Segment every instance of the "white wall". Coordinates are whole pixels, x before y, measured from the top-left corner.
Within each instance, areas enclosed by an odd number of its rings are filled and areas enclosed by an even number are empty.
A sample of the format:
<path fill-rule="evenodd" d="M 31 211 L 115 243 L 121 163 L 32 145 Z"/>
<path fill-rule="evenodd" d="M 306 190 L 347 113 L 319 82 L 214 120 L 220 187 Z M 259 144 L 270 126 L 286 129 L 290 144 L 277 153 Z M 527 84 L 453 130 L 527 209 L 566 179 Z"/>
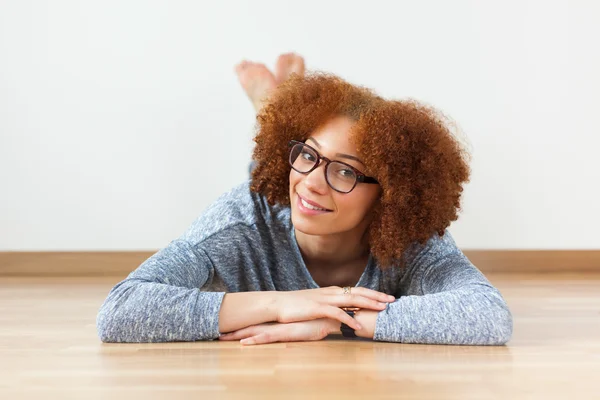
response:
<path fill-rule="evenodd" d="M 600 183 L 598 102 L 600 90 L 597 16 L 600 4 L 593 1 L 368 1 L 231 1 L 227 2 L 167 1 L 47 1 L 4 0 L 0 2 L 0 250 L 156 250 L 176 237 L 220 194 L 247 178 L 247 167 L 252 148 L 253 112 L 238 83 L 232 68 L 242 58 L 263 61 L 272 67 L 279 52 L 295 51 L 305 56 L 309 68 L 327 70 L 392 98 L 415 98 L 436 106 L 455 119 L 471 142 L 473 176 L 464 193 L 462 214 L 450 229 L 461 248 L 583 249 L 600 247 L 598 199 Z"/>

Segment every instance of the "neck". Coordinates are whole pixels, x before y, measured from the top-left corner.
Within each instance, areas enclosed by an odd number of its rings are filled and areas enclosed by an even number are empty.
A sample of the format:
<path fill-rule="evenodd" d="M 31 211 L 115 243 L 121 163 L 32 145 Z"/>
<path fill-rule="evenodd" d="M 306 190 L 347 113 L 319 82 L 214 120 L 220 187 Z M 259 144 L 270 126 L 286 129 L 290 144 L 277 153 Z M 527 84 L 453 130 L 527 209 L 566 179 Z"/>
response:
<path fill-rule="evenodd" d="M 370 250 L 368 240 L 368 229 L 364 226 L 360 226 L 355 229 L 349 231 L 325 235 L 309 235 L 294 229 L 298 246 L 307 265 L 319 265 L 333 268 L 362 260 L 368 257 Z"/>

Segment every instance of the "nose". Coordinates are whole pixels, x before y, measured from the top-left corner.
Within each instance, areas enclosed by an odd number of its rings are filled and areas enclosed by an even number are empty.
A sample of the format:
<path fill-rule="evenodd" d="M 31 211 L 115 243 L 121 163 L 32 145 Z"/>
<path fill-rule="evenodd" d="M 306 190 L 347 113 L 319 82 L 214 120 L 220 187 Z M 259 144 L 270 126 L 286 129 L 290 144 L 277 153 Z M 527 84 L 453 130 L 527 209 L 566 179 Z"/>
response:
<path fill-rule="evenodd" d="M 315 192 L 322 193 L 326 193 L 328 185 L 326 181 L 325 174 L 325 166 L 326 164 L 322 159 L 320 163 L 314 170 L 304 176 L 304 183 L 307 188 Z"/>

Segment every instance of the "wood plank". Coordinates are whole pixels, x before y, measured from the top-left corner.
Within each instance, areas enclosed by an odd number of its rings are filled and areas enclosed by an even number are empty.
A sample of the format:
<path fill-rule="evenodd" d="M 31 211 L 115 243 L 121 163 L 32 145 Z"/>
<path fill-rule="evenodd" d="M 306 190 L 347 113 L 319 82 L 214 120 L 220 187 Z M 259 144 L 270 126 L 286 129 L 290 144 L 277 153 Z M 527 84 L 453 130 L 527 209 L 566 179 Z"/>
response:
<path fill-rule="evenodd" d="M 217 398 L 222 399 L 446 399 L 599 399 L 600 389 L 600 274 L 541 275 L 537 274 L 490 274 L 489 279 L 503 294 L 514 316 L 514 335 L 506 346 L 466 346 L 410 344 L 377 342 L 366 339 L 352 340 L 334 334 L 322 341 L 279 343 L 246 347 L 236 342 L 215 341 L 132 344 L 103 344 L 96 335 L 95 318 L 100 305 L 118 278 L 22 278 L 3 277 L 0 281 L 0 373 L 0 399 L 66 398 L 157 399 Z"/>
<path fill-rule="evenodd" d="M 114 276 L 125 277 L 156 251 L 69 252 L 18 252 L 0 252 L 0 276 L 79 276 L 83 277 L 108 276 Z M 600 272 L 600 250 L 463 250 L 464 254 L 484 273 L 550 273 L 573 272 L 577 273 Z"/>

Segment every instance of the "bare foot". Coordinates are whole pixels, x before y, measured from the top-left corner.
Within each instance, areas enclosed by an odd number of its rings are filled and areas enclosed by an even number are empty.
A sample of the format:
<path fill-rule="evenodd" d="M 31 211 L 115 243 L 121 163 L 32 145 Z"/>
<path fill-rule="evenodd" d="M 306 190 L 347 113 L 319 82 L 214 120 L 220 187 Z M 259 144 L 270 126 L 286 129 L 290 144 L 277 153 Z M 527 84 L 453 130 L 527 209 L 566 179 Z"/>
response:
<path fill-rule="evenodd" d="M 270 93 L 277 85 L 276 80 L 272 72 L 268 70 L 264 64 L 243 60 L 243 61 L 236 65 L 235 70 L 238 76 L 238 78 L 244 90 L 251 101 L 257 114 L 267 100 L 267 98 Z"/>
<path fill-rule="evenodd" d="M 305 65 L 303 57 L 295 53 L 286 53 L 280 55 L 277 60 L 276 64 L 276 68 L 275 77 L 277 85 L 278 85 L 285 81 L 294 72 L 303 77 L 305 70 Z"/>

